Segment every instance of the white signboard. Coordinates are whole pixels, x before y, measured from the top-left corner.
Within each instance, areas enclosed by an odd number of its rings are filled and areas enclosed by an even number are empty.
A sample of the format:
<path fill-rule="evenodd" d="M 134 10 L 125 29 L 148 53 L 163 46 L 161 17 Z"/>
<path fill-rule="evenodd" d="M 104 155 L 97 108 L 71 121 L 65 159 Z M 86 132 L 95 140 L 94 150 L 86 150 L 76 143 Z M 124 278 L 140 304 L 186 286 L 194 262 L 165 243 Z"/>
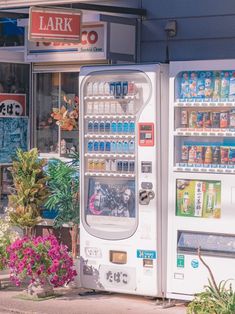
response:
<path fill-rule="evenodd" d="M 76 44 L 77 43 L 55 42 L 33 42 L 27 41 L 27 48 L 25 59 L 25 61 L 32 62 L 64 61 L 68 61 L 105 60 L 107 57 L 107 36 L 106 23 L 97 23 L 95 24 L 83 25 L 81 33 L 81 42 Z"/>

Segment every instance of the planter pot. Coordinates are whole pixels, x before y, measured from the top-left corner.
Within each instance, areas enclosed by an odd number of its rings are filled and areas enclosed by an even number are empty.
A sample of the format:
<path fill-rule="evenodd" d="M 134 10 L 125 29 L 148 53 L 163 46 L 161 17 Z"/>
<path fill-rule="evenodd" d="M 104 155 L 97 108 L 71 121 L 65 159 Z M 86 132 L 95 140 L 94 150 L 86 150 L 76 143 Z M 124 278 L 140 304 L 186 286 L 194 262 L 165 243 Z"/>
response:
<path fill-rule="evenodd" d="M 54 291 L 52 286 L 47 282 L 45 284 L 41 284 L 39 281 L 35 281 L 34 283 L 29 284 L 27 288 L 24 292 L 28 295 L 32 297 L 43 298 L 48 297 L 54 295 Z"/>

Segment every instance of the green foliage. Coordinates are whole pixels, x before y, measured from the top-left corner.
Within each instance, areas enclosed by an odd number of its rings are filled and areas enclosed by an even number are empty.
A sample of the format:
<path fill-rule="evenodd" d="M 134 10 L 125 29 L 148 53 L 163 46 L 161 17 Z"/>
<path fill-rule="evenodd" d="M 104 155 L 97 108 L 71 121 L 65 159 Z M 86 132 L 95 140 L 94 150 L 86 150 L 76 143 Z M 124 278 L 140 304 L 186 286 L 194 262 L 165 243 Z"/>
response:
<path fill-rule="evenodd" d="M 39 222 L 40 218 L 40 212 L 43 205 L 48 197 L 49 193 L 47 185 L 47 177 L 43 169 L 46 164 L 46 159 L 38 159 L 38 152 L 36 148 L 25 152 L 20 149 L 17 151 L 17 155 L 16 160 L 13 161 L 13 165 L 10 169 L 13 179 L 14 186 L 12 189 L 12 193 L 9 197 L 9 204 L 14 210 L 10 214 L 11 223 L 18 226 L 22 228 L 31 227 L 35 226 Z"/>
<path fill-rule="evenodd" d="M 79 180 L 77 168 L 72 164 L 66 163 L 60 160 L 55 160 L 51 161 L 48 165 L 47 173 L 49 177 L 48 184 L 50 194 L 47 201 L 45 205 L 48 209 L 52 210 L 57 210 L 58 214 L 56 218 L 54 223 L 55 227 L 61 227 L 64 223 L 68 223 L 79 224 Z"/>
<path fill-rule="evenodd" d="M 190 302 L 187 308 L 187 314 L 235 314 L 235 291 L 233 291 L 231 282 L 227 288 L 229 280 L 222 281 L 217 285 L 214 278 L 213 274 L 209 266 L 205 262 L 202 258 L 200 252 L 200 248 L 198 251 L 199 258 L 204 265 L 208 269 L 210 276 L 211 280 L 208 279 L 209 284 L 205 287 L 205 291 L 197 294 L 192 302 Z"/>

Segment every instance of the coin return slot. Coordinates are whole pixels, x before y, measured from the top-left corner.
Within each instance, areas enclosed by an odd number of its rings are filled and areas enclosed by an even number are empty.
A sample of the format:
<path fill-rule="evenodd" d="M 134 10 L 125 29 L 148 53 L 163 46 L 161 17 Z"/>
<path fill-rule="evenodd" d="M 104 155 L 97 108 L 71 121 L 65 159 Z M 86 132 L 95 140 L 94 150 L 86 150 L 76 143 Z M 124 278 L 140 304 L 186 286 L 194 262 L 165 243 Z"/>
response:
<path fill-rule="evenodd" d="M 143 259 L 143 267 L 149 268 L 153 268 L 153 260 L 151 259 Z"/>
<path fill-rule="evenodd" d="M 114 263 L 115 264 L 126 264 L 127 262 L 127 252 L 119 251 L 110 251 L 110 262 Z"/>

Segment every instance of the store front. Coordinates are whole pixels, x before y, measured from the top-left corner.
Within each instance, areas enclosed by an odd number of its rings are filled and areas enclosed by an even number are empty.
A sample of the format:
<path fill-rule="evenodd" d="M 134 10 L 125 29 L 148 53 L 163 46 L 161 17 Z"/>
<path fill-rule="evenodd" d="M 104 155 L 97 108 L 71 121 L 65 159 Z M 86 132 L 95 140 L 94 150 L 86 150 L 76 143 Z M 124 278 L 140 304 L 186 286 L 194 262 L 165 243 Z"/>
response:
<path fill-rule="evenodd" d="M 79 113 L 79 76 L 80 68 L 84 65 L 107 64 L 119 62 L 135 62 L 136 50 L 136 25 L 134 19 L 114 18 L 97 14 L 92 16 L 83 14 L 83 19 L 80 43 L 31 42 L 27 37 L 29 19 L 18 20 L 18 26 L 25 29 L 25 46 L 16 49 L 9 47 L 0 49 L 0 59 L 4 55 L 10 54 L 12 62 L 0 63 L 0 80 L 5 77 L 3 93 L 16 93 L 25 94 L 26 104 L 21 116 L 28 118 L 27 131 L 27 147 L 21 147 L 26 150 L 32 147 L 37 147 L 42 157 L 49 158 L 66 158 L 72 152 L 78 151 L 79 142 L 78 129 L 79 131 L 78 119 L 71 125 L 62 125 L 56 114 L 68 110 L 68 116 L 72 112 Z M 7 205 L 7 195 L 6 191 L 10 182 L 9 174 L 4 169 L 12 163 L 12 157 L 9 153 L 7 163 L 0 161 L 1 169 L 1 209 Z M 8 114 L 3 117 L 0 113 L 0 118 L 7 120 Z"/>

